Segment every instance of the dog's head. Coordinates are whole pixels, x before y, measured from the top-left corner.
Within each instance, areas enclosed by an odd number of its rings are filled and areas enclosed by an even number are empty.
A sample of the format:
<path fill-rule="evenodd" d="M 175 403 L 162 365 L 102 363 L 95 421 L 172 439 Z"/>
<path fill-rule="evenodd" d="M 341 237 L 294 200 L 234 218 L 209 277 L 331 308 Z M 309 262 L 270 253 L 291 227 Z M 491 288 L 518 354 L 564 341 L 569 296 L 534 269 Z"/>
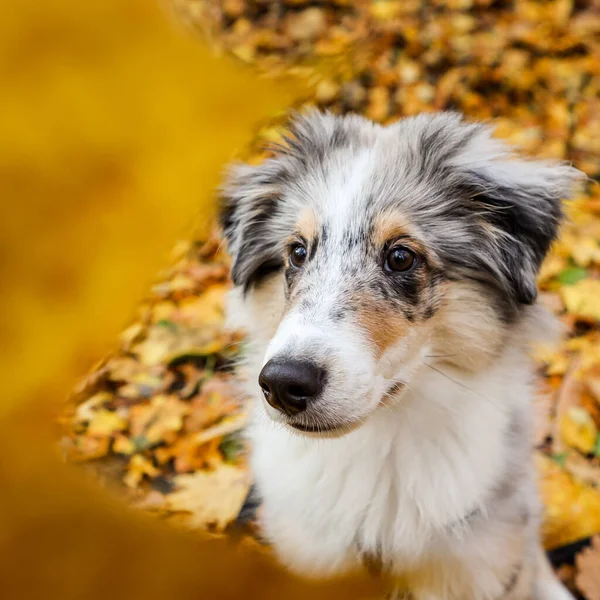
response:
<path fill-rule="evenodd" d="M 270 159 L 257 167 L 235 166 L 223 190 L 222 226 L 233 258 L 232 279 L 243 301 L 241 308 L 261 359 L 259 382 L 266 400 L 265 408 L 273 418 L 303 431 L 323 431 L 355 426 L 408 384 L 416 369 L 427 360 L 441 359 L 467 370 L 481 368 L 497 354 L 507 331 L 519 323 L 527 306 L 536 302 L 536 274 L 561 222 L 561 198 L 568 196 L 579 172 L 565 165 L 514 159 L 504 144 L 492 138 L 489 127 L 465 122 L 456 114 L 420 115 L 384 128 L 357 116 L 343 117 L 314 113 L 296 120 L 285 145 Z"/>

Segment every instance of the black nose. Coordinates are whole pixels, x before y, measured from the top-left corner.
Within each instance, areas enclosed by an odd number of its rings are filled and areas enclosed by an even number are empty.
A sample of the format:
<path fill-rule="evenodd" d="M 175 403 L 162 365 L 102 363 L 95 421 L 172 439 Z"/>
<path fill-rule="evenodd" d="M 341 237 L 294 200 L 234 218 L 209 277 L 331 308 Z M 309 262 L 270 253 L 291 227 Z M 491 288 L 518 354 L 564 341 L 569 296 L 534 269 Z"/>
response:
<path fill-rule="evenodd" d="M 271 406 L 289 415 L 293 415 L 305 410 L 310 399 L 318 394 L 322 389 L 325 377 L 325 372 L 311 362 L 282 359 L 278 360 L 272 359 L 266 363 L 261 372 L 258 380 L 267 401 Z"/>

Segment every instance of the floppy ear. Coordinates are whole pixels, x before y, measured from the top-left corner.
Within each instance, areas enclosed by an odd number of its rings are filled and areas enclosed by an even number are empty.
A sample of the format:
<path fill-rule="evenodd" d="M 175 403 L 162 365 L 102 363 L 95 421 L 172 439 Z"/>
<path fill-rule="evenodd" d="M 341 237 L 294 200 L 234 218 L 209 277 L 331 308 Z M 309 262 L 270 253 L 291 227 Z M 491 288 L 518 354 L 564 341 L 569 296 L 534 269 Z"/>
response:
<path fill-rule="evenodd" d="M 344 121 L 331 115 L 314 110 L 304 115 L 296 115 L 290 124 L 289 131 L 282 144 L 273 146 L 276 155 L 256 167 L 238 163 L 231 168 L 221 189 L 220 223 L 228 243 L 229 250 L 233 257 L 232 278 L 235 285 L 244 287 L 245 292 L 252 285 L 257 284 L 267 276 L 283 268 L 283 241 L 287 236 L 284 223 L 275 217 L 285 217 L 281 200 L 283 187 L 290 184 L 298 172 L 306 169 L 308 164 L 317 164 L 332 147 L 351 144 Z"/>
<path fill-rule="evenodd" d="M 475 210 L 483 232 L 487 250 L 474 248 L 474 252 L 481 254 L 491 251 L 491 256 L 481 262 L 492 264 L 502 286 L 518 304 L 534 304 L 537 294 L 536 277 L 542 262 L 556 236 L 563 217 L 562 200 L 571 197 L 578 183 L 586 176 L 576 169 L 557 161 L 535 161 L 515 158 L 510 148 L 500 141 L 493 138 L 491 128 L 482 125 L 462 124 L 455 134 L 462 129 L 463 137 L 462 148 L 450 161 L 450 166 L 460 172 L 461 186 L 469 204 L 469 210 Z"/>
<path fill-rule="evenodd" d="M 259 166 L 251 166 L 243 164 L 234 165 L 230 170 L 221 189 L 221 203 L 219 221 L 233 258 L 232 279 L 236 286 L 243 286 L 245 292 L 254 284 L 258 283 L 267 276 L 283 268 L 282 250 L 273 230 L 273 221 L 279 210 L 279 188 L 277 184 L 280 174 L 275 160 L 269 160 Z"/>

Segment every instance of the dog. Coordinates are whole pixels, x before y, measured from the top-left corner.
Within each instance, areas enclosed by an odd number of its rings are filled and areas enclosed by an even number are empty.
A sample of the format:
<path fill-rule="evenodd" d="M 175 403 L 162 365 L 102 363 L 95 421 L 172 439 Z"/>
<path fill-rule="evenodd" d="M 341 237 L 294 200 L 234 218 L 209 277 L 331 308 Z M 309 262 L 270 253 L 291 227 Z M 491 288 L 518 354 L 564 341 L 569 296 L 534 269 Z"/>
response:
<path fill-rule="evenodd" d="M 247 329 L 249 345 L 242 369 L 248 392 L 255 399 L 249 435 L 252 443 L 251 465 L 262 504 L 261 528 L 282 561 L 293 570 L 306 575 L 332 576 L 364 567 L 393 576 L 397 596 L 420 600 L 544 600 L 572 598 L 547 565 L 539 537 L 540 507 L 531 460 L 532 364 L 527 354 L 531 340 L 548 327 L 548 317 L 537 303 L 536 275 L 562 220 L 561 199 L 569 197 L 583 174 L 563 163 L 520 159 L 483 124 L 468 122 L 455 113 L 422 114 L 384 127 L 356 115 L 340 116 L 315 111 L 296 117 L 285 140 L 262 165 L 233 165 L 222 188 L 221 225 L 232 259 L 233 290 L 229 302 L 229 323 Z"/>

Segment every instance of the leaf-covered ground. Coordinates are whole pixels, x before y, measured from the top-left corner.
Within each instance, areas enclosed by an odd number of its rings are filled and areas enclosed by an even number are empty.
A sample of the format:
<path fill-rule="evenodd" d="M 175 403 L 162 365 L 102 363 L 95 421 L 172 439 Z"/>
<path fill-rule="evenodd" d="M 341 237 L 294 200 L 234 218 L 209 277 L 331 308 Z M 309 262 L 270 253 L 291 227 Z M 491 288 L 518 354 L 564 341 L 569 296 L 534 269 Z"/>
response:
<path fill-rule="evenodd" d="M 597 181 L 600 176 L 600 5 L 597 0 L 558 0 L 554 2 L 471 0 L 420 2 L 413 0 L 348 1 L 174 0 L 178 15 L 203 34 L 210 36 L 218 50 L 229 52 L 268 75 L 285 71 L 303 80 L 311 91 L 294 106 L 316 105 L 339 113 L 356 111 L 384 124 L 417 112 L 447 109 L 459 110 L 473 118 L 494 120 L 499 135 L 533 156 L 568 159 L 591 177 L 580 197 L 568 205 L 569 220 L 540 274 L 541 299 L 559 318 L 565 329 L 560 347 L 537 349 L 539 389 L 534 453 L 545 503 L 544 538 L 549 549 L 600 531 L 600 190 Z M 132 502 L 187 527 L 222 531 L 238 515 L 249 486 L 242 432 L 245 421 L 244 402 L 237 390 L 230 370 L 243 338 L 223 330 L 223 297 L 229 285 L 227 260 L 216 238 L 204 242 L 182 241 L 175 248 L 172 268 L 162 276 L 138 311 L 137 320 L 122 334 L 118 349 L 81 382 L 74 392 L 64 422 L 63 450 L 68 459 L 85 463 L 106 482 L 121 482 Z M 597 544 L 578 559 L 577 585 L 589 600 L 600 598 L 600 551 Z M 279 140 L 287 115 L 276 115 L 258 131 L 244 157 L 256 163 L 268 154 L 264 144 Z M 565 567 L 560 573 L 572 581 L 575 571 Z"/>

